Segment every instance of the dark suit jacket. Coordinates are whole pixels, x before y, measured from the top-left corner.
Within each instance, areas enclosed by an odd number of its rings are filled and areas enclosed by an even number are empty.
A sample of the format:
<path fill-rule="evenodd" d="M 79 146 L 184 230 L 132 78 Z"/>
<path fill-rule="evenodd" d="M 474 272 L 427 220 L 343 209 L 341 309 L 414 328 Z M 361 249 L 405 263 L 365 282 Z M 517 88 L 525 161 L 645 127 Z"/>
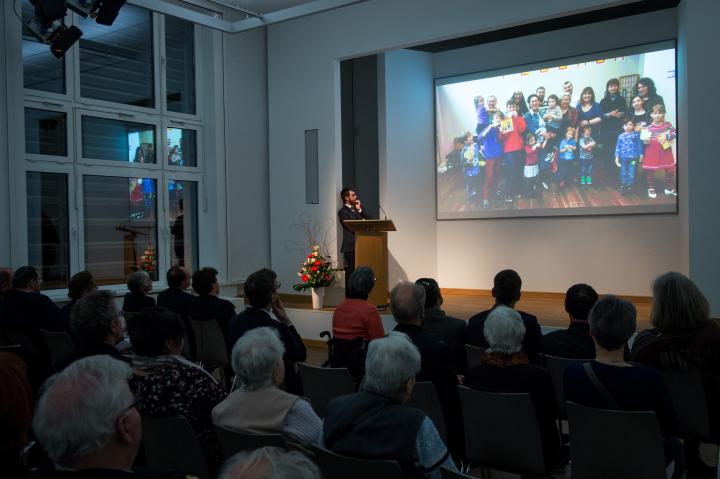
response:
<path fill-rule="evenodd" d="M 145 308 L 150 307 L 154 307 L 156 304 L 154 298 L 141 294 L 131 293 L 127 293 L 124 298 L 122 309 L 123 311 L 132 312 L 138 312 Z"/>
<path fill-rule="evenodd" d="M 554 331 L 544 335 L 541 340 L 542 352 L 547 355 L 564 358 L 583 359 L 591 359 L 595 357 L 595 346 L 589 332 L 589 326 L 587 321 L 572 321 L 568 329 Z"/>
<path fill-rule="evenodd" d="M 542 333 L 537 318 L 533 315 L 526 313 L 522 311 L 518 311 L 526 328 L 526 332 L 522 344 L 522 350 L 529 359 L 532 364 L 540 364 L 541 340 Z M 494 307 L 492 309 L 481 312 L 475 315 L 468 320 L 468 344 L 484 349 L 489 347 L 483 332 L 485 320 Z"/>
<path fill-rule="evenodd" d="M 186 292 L 178 288 L 168 288 L 168 289 L 158 294 L 157 301 L 158 306 L 162 306 L 178 314 L 184 318 L 189 318 L 191 307 L 195 299 L 193 295 Z"/>
<path fill-rule="evenodd" d="M 466 367 L 467 368 L 465 346 L 467 338 L 467 322 L 453 317 L 447 316 L 444 311 L 437 309 L 426 309 L 424 315 L 422 330 L 432 337 L 447 344 L 451 349 L 452 353 L 453 369 L 457 374 L 464 374 Z"/>
<path fill-rule="evenodd" d="M 195 296 L 190 308 L 190 318 L 199 321 L 209 321 L 215 318 L 224 336 L 225 340 L 229 341 L 228 331 L 228 327 L 230 319 L 235 316 L 235 308 L 232 302 L 213 295 Z M 228 343 L 231 345 L 235 343 Z"/>
<path fill-rule="evenodd" d="M 39 293 L 22 291 L 13 289 L 3 293 L 3 300 L 0 304 L 0 330 L 15 331 L 27 331 L 40 328 L 52 331 L 67 331 L 67 325 L 64 321 L 60 310 L 49 297 Z"/>
<path fill-rule="evenodd" d="M 370 217 L 364 212 L 358 212 L 354 207 L 350 207 L 345 205 L 337 212 L 343 229 L 343 237 L 342 241 L 341 252 L 355 252 L 355 233 L 349 230 L 344 224 L 344 220 L 358 220 L 367 219 Z"/>

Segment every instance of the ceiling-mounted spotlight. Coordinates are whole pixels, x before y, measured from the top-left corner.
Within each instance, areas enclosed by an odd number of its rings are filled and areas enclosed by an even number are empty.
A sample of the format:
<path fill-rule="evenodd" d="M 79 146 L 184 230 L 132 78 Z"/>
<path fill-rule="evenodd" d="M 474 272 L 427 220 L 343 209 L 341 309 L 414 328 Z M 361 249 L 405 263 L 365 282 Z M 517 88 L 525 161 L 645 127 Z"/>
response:
<path fill-rule="evenodd" d="M 67 0 L 66 3 L 68 8 L 69 8 L 86 19 L 90 15 L 94 16 L 94 11 L 96 11 L 99 6 L 100 0 Z"/>
<path fill-rule="evenodd" d="M 23 22 L 30 32 L 41 42 L 47 44 L 52 43 L 53 39 L 62 32 L 64 26 L 60 20 L 56 20 L 48 24 L 42 24 L 38 18 L 34 17 Z"/>
<path fill-rule="evenodd" d="M 76 26 L 71 26 L 68 28 L 64 28 L 55 38 L 50 47 L 51 52 L 56 58 L 61 58 L 70 47 L 82 36 L 83 32 Z"/>
<path fill-rule="evenodd" d="M 51 25 L 55 21 L 60 20 L 65 16 L 67 8 L 64 0 L 31 0 L 31 2 L 34 6 L 35 15 L 40 23 L 47 26 Z"/>
<path fill-rule="evenodd" d="M 99 7 L 97 11 L 96 21 L 98 24 L 111 25 L 117 17 L 119 13 L 119 11 L 126 2 L 126 0 L 99 0 Z"/>

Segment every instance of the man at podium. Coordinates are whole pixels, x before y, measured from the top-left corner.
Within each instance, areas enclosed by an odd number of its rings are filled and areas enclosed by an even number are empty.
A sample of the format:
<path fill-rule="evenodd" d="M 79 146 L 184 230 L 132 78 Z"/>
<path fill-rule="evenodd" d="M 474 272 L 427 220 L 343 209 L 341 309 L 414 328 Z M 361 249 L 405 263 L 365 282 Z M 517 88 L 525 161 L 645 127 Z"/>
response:
<path fill-rule="evenodd" d="M 345 283 L 346 291 L 348 290 L 348 281 L 355 268 L 355 233 L 346 227 L 345 220 L 361 220 L 370 218 L 362 209 L 362 205 L 356 193 L 352 188 L 347 187 L 342 189 L 340 194 L 343 204 L 338 214 L 343 230 L 343 236 L 341 248 L 344 258 Z"/>

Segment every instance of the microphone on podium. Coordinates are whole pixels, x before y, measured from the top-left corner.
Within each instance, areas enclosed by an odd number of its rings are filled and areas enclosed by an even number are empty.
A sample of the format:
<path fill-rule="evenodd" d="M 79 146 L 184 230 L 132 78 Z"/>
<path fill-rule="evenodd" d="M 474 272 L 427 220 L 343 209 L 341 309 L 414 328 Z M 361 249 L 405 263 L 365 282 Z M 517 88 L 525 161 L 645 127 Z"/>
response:
<path fill-rule="evenodd" d="M 387 215 L 385 211 L 379 203 L 378 202 L 378 206 L 379 208 L 382 212 L 384 216 L 384 220 L 387 220 Z"/>

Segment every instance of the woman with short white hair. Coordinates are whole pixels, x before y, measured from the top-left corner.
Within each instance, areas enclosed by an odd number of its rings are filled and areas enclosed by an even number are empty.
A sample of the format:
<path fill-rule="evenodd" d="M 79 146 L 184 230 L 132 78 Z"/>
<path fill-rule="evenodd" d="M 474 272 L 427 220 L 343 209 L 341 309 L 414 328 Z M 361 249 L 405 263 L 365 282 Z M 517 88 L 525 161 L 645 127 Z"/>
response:
<path fill-rule="evenodd" d="M 484 325 L 484 334 L 489 345 L 480 364 L 469 369 L 466 374 L 465 385 L 471 388 L 484 391 L 503 393 L 526 393 L 530 395 L 536 414 L 543 444 L 544 459 L 548 467 L 557 463 L 560 446 L 560 437 L 555 422 L 555 395 L 552 381 L 548 372 L 539 366 L 531 364 L 522 350 L 522 341 L 525 334 L 525 326 L 519 313 L 513 309 L 505 306 L 497 306 L 491 311 Z"/>
<path fill-rule="evenodd" d="M 137 271 L 129 274 L 127 281 L 127 285 L 129 292 L 125 295 L 122 308 L 123 312 L 138 312 L 147 307 L 152 307 L 156 305 L 155 299 L 147 295 L 152 289 L 152 280 L 148 273 L 144 271 Z"/>
<path fill-rule="evenodd" d="M 284 434 L 293 440 L 305 445 L 313 444 L 317 441 L 323 424 L 308 401 L 278 388 L 283 384 L 285 373 L 283 358 L 285 348 L 276 331 L 268 327 L 253 329 L 245 334 L 235 343 L 232 352 L 232 366 L 239 379 L 240 387 L 214 408 L 212 412 L 213 423 L 226 429 L 248 434 Z"/>

